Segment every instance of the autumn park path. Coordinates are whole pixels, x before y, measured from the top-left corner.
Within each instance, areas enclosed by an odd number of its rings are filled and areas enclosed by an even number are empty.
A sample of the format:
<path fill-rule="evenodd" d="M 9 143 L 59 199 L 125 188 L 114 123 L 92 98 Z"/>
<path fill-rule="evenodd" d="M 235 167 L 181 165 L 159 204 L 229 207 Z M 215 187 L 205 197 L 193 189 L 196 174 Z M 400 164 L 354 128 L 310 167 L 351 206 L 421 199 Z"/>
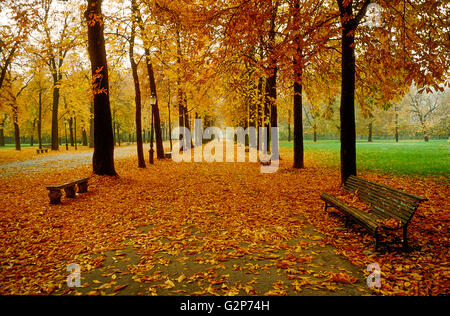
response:
<path fill-rule="evenodd" d="M 431 192 L 429 180 L 409 181 L 375 175 L 366 175 L 371 179 L 404 187 L 407 191 L 428 197 L 431 202 L 419 211 L 412 224 L 411 243 L 422 250 L 408 254 L 387 252 L 373 253 L 373 239 L 358 229 L 344 229 L 341 216 L 325 213 L 319 196 L 322 191 L 333 192 L 339 187 L 338 170 L 330 169 L 311 159 L 306 160 L 306 170 L 292 170 L 291 154 L 282 151 L 279 171 L 272 174 L 261 174 L 259 163 L 176 163 L 170 160 L 159 160 L 143 169 L 138 169 L 134 146 L 116 148 L 116 167 L 119 177 L 101 177 L 92 175 L 90 161 L 92 152 L 51 154 L 26 161 L 0 165 L 9 175 L 0 177 L 1 229 L 0 260 L 0 294 L 139 295 L 362 295 L 375 293 L 366 283 L 368 263 L 379 263 L 383 270 L 383 288 L 376 293 L 387 294 L 415 291 L 444 291 L 437 275 L 445 273 L 445 250 L 440 239 L 433 239 L 434 234 L 445 234 L 445 226 L 422 226 L 424 216 L 445 222 L 440 211 L 446 188 L 435 186 Z M 61 205 L 49 205 L 46 186 L 90 175 L 88 192 L 71 199 L 63 198 Z M 67 288 L 68 265 L 73 263 L 80 267 L 81 277 L 80 287 Z"/>

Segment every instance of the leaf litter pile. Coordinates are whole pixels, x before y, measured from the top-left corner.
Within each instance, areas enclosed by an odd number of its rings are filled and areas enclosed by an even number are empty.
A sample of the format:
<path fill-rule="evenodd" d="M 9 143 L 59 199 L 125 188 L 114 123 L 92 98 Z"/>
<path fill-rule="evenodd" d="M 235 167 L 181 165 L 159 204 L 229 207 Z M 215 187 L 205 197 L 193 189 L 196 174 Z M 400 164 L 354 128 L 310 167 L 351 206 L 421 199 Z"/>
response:
<path fill-rule="evenodd" d="M 145 169 L 138 169 L 134 158 L 117 159 L 116 168 L 121 177 L 90 176 L 88 192 L 71 199 L 63 197 L 60 205 L 49 205 L 46 187 L 89 175 L 90 166 L 0 178 L 1 205 L 0 294 L 143 295 L 401 295 L 448 295 L 450 282 L 448 261 L 449 221 L 448 184 L 428 178 L 415 179 L 373 174 L 363 174 L 368 179 L 430 199 L 419 207 L 408 229 L 409 242 L 415 249 L 407 254 L 390 247 L 380 252 L 373 252 L 374 242 L 372 237 L 356 226 L 345 230 L 342 216 L 335 212 L 325 213 L 319 196 L 322 191 L 340 194 L 338 170 L 322 166 L 319 162 L 306 159 L 306 170 L 292 170 L 292 161 L 283 157 L 278 172 L 271 174 L 261 174 L 257 163 L 176 163 L 169 160 L 159 161 Z M 369 263 L 378 263 L 381 269 L 381 288 L 368 288 L 365 281 L 369 274 L 365 269 Z M 67 266 L 72 263 L 80 265 L 81 287 L 67 288 L 66 281 L 68 275 Z"/>

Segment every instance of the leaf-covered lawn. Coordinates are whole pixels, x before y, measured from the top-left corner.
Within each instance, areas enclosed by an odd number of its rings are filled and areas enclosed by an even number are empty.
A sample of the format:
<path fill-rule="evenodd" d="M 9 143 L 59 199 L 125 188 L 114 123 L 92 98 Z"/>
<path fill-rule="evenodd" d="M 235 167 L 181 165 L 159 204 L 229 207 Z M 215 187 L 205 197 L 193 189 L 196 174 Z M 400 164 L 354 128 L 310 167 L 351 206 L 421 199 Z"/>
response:
<path fill-rule="evenodd" d="M 360 229 L 344 230 L 342 218 L 334 213 L 325 214 L 319 196 L 322 191 L 337 192 L 339 182 L 338 171 L 307 159 L 305 170 L 293 170 L 291 158 L 284 154 L 279 171 L 273 174 L 261 174 L 257 163 L 175 163 L 171 161 L 159 161 L 145 169 L 138 169 L 135 159 L 127 158 L 116 161 L 119 178 L 91 176 L 88 192 L 72 200 L 62 197 L 62 205 L 49 205 L 45 186 L 91 174 L 89 166 L 0 179 L 1 206 L 0 294 L 87 294 L 200 295 L 254 295 L 405 294 L 409 295 L 448 294 L 448 244 L 449 240 L 448 187 L 431 179 L 365 174 L 366 178 L 429 198 L 419 207 L 408 230 L 410 243 L 416 250 L 411 253 L 398 253 L 391 250 L 373 254 L 373 238 Z M 381 266 L 381 290 L 371 290 L 366 287 L 367 265 L 375 262 Z M 82 287 L 69 290 L 66 285 L 67 267 L 71 262 L 81 265 Z"/>

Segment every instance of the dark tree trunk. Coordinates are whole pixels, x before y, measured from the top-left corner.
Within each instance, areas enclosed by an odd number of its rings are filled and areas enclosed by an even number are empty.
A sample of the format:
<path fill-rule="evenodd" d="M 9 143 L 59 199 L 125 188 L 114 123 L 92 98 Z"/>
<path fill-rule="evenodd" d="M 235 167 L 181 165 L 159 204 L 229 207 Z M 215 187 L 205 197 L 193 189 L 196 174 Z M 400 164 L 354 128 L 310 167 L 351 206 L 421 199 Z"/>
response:
<path fill-rule="evenodd" d="M 304 168 L 304 159 L 303 136 L 303 124 L 302 101 L 302 72 L 301 49 L 294 58 L 294 69 L 295 73 L 294 90 L 294 104 L 293 108 L 294 124 L 294 168 Z"/>
<path fill-rule="evenodd" d="M 133 19 L 131 30 L 131 36 L 129 52 L 129 57 L 131 65 L 135 91 L 135 103 L 136 107 L 135 112 L 135 119 L 137 140 L 136 145 L 137 143 L 138 167 L 140 168 L 144 168 L 146 167 L 144 155 L 143 151 L 142 128 L 141 107 L 142 109 L 141 99 L 141 95 L 139 79 L 138 74 L 137 65 L 134 59 L 134 53 L 135 31 L 135 26 L 136 20 Z M 136 4 L 134 0 L 132 2 L 132 7 L 134 8 Z"/>
<path fill-rule="evenodd" d="M 347 1 L 346 5 L 341 5 L 342 41 L 342 52 L 341 69 L 342 73 L 341 88 L 340 123 L 340 131 L 341 149 L 340 153 L 341 161 L 341 181 L 343 184 L 350 175 L 356 175 L 356 144 L 355 113 L 354 101 L 355 93 L 355 51 L 354 47 L 355 43 L 355 38 L 356 22 L 353 16 L 352 1 Z"/>
<path fill-rule="evenodd" d="M 68 123 L 69 121 L 69 138 L 70 144 L 73 148 L 74 144 L 74 138 L 73 123 L 73 119 L 74 118 L 70 117 Z"/>
<path fill-rule="evenodd" d="M 21 150 L 20 133 L 20 131 L 19 126 L 17 122 L 15 122 L 13 123 L 14 127 L 14 131 L 15 145 L 15 149 L 17 150 Z"/>
<path fill-rule="evenodd" d="M 272 72 L 268 78 L 266 78 L 265 93 L 265 107 L 266 127 L 268 127 L 267 134 L 267 138 L 268 140 L 267 147 L 269 151 L 271 138 L 271 133 L 269 129 L 271 127 L 277 127 L 277 109 L 275 104 L 277 95 L 276 86 L 277 67 L 275 65 L 272 69 Z M 276 63 L 276 61 L 273 62 Z M 269 120 L 266 119 L 269 118 Z"/>
<path fill-rule="evenodd" d="M 53 97 L 52 112 L 51 139 L 51 149 L 54 150 L 59 150 L 58 137 L 58 112 L 59 102 L 60 90 L 58 85 L 59 83 L 57 76 L 58 75 L 54 75 Z"/>
<path fill-rule="evenodd" d="M 90 111 L 91 114 L 89 122 L 90 123 L 89 130 L 89 148 L 94 148 L 94 106 L 93 102 L 91 102 Z"/>
<path fill-rule="evenodd" d="M 74 142 L 75 150 L 77 150 L 77 142 L 76 133 L 77 129 L 76 122 L 76 115 L 73 119 L 74 123 Z"/>
<path fill-rule="evenodd" d="M 156 104 L 152 106 L 153 123 L 154 133 L 155 133 L 156 147 L 157 159 L 164 159 L 164 152 L 162 139 L 161 128 L 161 123 L 159 111 L 158 101 L 156 87 L 155 79 L 152 65 L 148 57 L 150 53 L 147 47 L 145 51 L 146 53 L 147 70 L 149 78 L 151 95 L 155 95 L 156 99 Z"/>
<path fill-rule="evenodd" d="M 273 127 L 277 127 L 277 107 L 276 107 L 277 89 L 276 84 L 278 68 L 275 66 L 272 73 L 270 77 L 267 78 L 266 87 L 266 96 L 269 96 L 268 97 L 267 101 L 270 106 L 270 126 Z"/>
<path fill-rule="evenodd" d="M 263 127 L 264 125 L 264 108 L 260 101 L 257 104 L 257 113 L 258 117 L 257 118 L 257 149 L 261 151 L 260 144 L 260 139 L 261 137 L 259 127 Z M 262 98 L 263 94 L 263 79 L 264 78 L 260 77 L 258 83 L 258 88 L 257 86 L 258 92 L 258 96 Z"/>
<path fill-rule="evenodd" d="M 86 146 L 88 145 L 87 134 L 86 130 L 84 127 L 82 130 L 82 146 Z"/>
<path fill-rule="evenodd" d="M 373 122 L 371 122 L 373 121 L 369 122 L 368 127 L 368 142 L 372 142 L 372 136 L 373 126 Z"/>
<path fill-rule="evenodd" d="M 149 80 L 151 96 L 153 94 L 156 98 L 156 104 L 152 106 L 152 113 L 153 117 L 152 122 L 155 134 L 156 140 L 156 150 L 158 159 L 164 159 L 164 153 L 162 137 L 161 128 L 161 123 L 158 102 L 156 86 L 153 68 L 150 58 L 150 49 L 147 42 L 145 35 L 145 31 L 143 22 L 141 18 L 140 12 L 135 0 L 132 0 L 132 10 L 135 15 L 140 28 L 142 36 L 144 40 L 144 49 L 146 64 L 147 72 Z"/>
<path fill-rule="evenodd" d="M 292 114 L 291 110 L 288 110 L 288 142 L 292 141 L 291 140 L 291 116 Z"/>
<path fill-rule="evenodd" d="M 314 136 L 313 141 L 316 142 L 317 142 L 317 125 L 315 124 L 313 124 L 313 138 Z"/>
<path fill-rule="evenodd" d="M 120 124 L 117 124 L 116 129 L 117 127 L 117 136 L 118 146 L 122 145 L 121 144 L 120 131 Z"/>
<path fill-rule="evenodd" d="M 33 121 L 31 133 L 30 138 L 30 146 L 33 147 L 34 145 L 34 133 L 36 125 L 36 117 Z"/>
<path fill-rule="evenodd" d="M 3 124 L 1 124 L 0 127 L 0 147 L 4 147 L 5 146 L 4 131 Z"/>
<path fill-rule="evenodd" d="M 113 176 L 117 175 L 114 166 L 114 143 L 112 131 L 112 126 L 111 111 L 109 99 L 109 88 L 107 62 L 103 29 L 103 21 L 101 9 L 102 0 L 88 0 L 88 7 L 85 13 L 85 17 L 88 23 L 88 50 L 91 63 L 91 68 L 93 79 L 94 109 L 94 142 L 93 165 L 93 173 L 100 175 L 109 175 Z"/>
<path fill-rule="evenodd" d="M 171 123 L 171 110 L 170 112 L 171 107 L 170 88 L 170 84 L 168 84 L 168 117 L 169 129 L 168 133 L 170 145 L 170 151 L 172 152 L 172 141 L 171 130 L 172 132 Z"/>
<path fill-rule="evenodd" d="M 39 96 L 38 115 L 38 123 L 37 121 L 38 127 L 37 125 L 38 131 L 38 141 L 39 149 L 42 149 L 42 90 L 39 90 Z"/>
<path fill-rule="evenodd" d="M 303 135 L 303 111 L 302 106 L 303 74 L 303 39 L 298 35 L 295 37 L 296 53 L 293 58 L 294 84 L 294 103 L 293 107 L 294 125 L 294 161 L 293 168 L 304 168 L 304 158 Z M 296 1 L 294 16 L 294 24 L 299 24 L 299 5 Z"/>
<path fill-rule="evenodd" d="M 395 141 L 398 142 L 399 142 L 399 132 L 398 121 L 398 117 L 397 108 L 395 108 L 396 113 L 395 114 Z"/>

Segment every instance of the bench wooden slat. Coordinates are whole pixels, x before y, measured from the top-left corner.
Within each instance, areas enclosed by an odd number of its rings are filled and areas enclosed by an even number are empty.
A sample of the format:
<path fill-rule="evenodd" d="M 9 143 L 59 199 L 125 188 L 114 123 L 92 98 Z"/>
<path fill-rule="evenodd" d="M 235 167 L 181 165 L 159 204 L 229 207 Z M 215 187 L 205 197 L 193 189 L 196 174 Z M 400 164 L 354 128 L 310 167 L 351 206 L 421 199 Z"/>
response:
<path fill-rule="evenodd" d="M 362 202 L 383 208 L 388 213 L 389 213 L 395 217 L 400 217 L 406 221 L 410 219 L 413 214 L 419 203 L 416 202 L 412 203 L 404 203 L 404 200 L 401 200 L 397 197 L 389 197 L 383 196 L 381 192 L 375 191 L 370 190 L 370 188 L 353 185 L 348 185 L 344 188 L 348 191 L 356 192 L 358 189 L 358 196 Z"/>
<path fill-rule="evenodd" d="M 65 183 L 60 185 L 54 186 L 47 186 L 47 189 L 62 189 L 69 186 L 78 184 L 79 183 L 87 182 L 89 178 L 80 178 L 82 179 L 73 180 L 75 181 Z"/>
<path fill-rule="evenodd" d="M 358 191 L 358 196 L 361 201 L 375 208 L 376 207 L 379 211 L 381 208 L 381 213 L 386 216 L 390 216 L 400 220 L 403 222 L 408 222 L 414 212 L 415 208 L 407 207 L 404 206 L 399 203 L 392 202 L 386 199 L 378 194 L 373 193 L 369 193 L 364 190 Z"/>
<path fill-rule="evenodd" d="M 421 202 L 428 200 L 426 198 L 408 193 L 409 192 L 402 191 L 398 189 L 390 187 L 377 183 L 364 179 L 356 177 L 357 176 L 351 176 L 346 180 L 349 181 L 354 181 L 362 183 L 365 183 L 370 185 L 376 187 L 386 190 L 388 192 L 394 192 L 402 196 L 404 196 L 414 200 L 418 200 L 416 201 Z"/>
<path fill-rule="evenodd" d="M 376 190 L 363 184 L 349 184 L 344 187 L 347 191 L 351 191 L 355 192 L 357 190 L 362 193 L 373 195 L 375 195 L 379 198 L 383 200 L 389 200 L 395 202 L 395 206 L 400 206 L 404 209 L 407 210 L 416 208 L 419 203 L 421 203 L 416 200 L 411 200 L 402 196 L 394 194 L 390 194 L 390 192 L 387 192 Z"/>
<path fill-rule="evenodd" d="M 347 204 L 343 201 L 336 198 L 326 193 L 321 193 L 321 197 L 324 201 L 329 202 L 336 208 L 342 212 L 353 217 L 362 225 L 369 229 L 372 233 L 376 231 L 377 227 L 379 226 L 374 219 L 370 217 L 371 216 L 362 211 Z"/>

